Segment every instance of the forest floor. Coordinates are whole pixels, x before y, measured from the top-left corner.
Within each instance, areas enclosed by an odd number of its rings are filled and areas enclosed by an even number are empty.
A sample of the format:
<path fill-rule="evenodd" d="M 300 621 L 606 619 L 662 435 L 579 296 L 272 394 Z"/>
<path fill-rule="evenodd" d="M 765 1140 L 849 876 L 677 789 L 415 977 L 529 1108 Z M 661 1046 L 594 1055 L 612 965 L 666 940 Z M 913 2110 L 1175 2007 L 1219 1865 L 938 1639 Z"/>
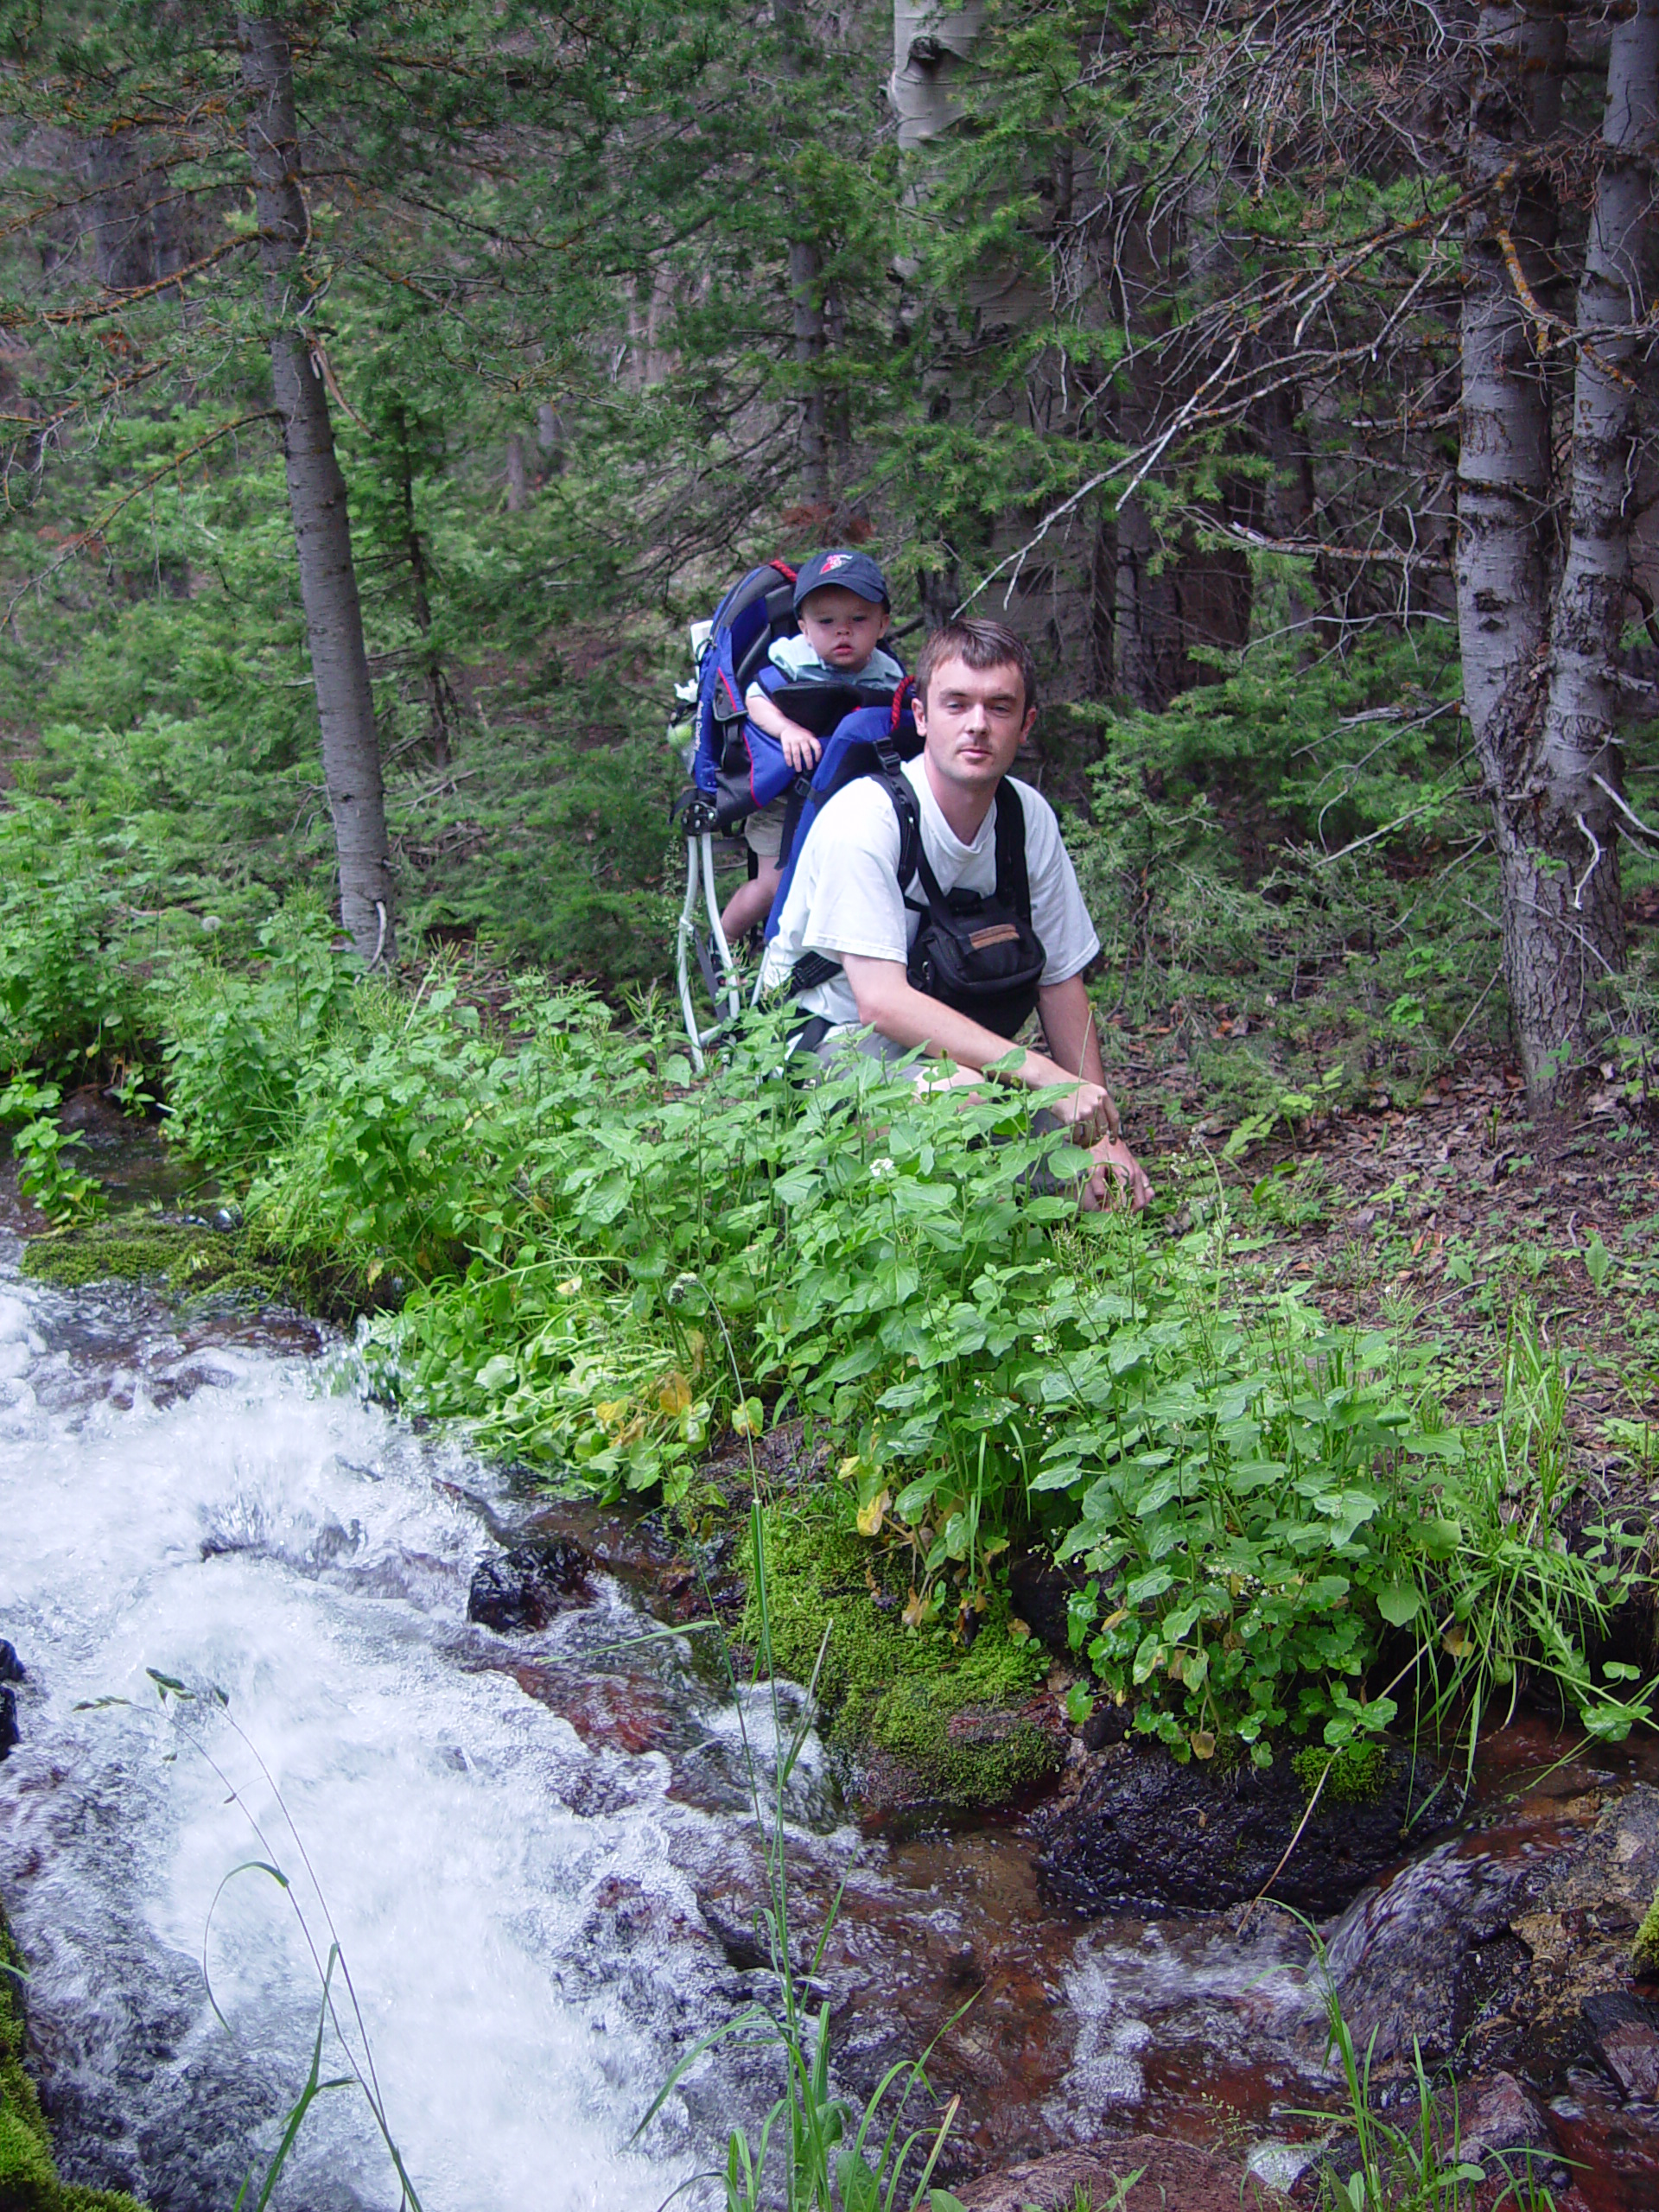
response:
<path fill-rule="evenodd" d="M 1449 1411 L 1476 1421 L 1497 1410 L 1505 1346 L 1517 1318 L 1529 1321 L 1541 1349 L 1560 1358 L 1567 1378 L 1565 1420 L 1580 1471 L 1598 1474 L 1603 1497 L 1635 1509 L 1659 1503 L 1659 1162 L 1651 1130 L 1611 1084 L 1591 1092 L 1578 1112 L 1551 1130 L 1530 1122 L 1520 1072 L 1500 1055 L 1471 1052 L 1409 1094 L 1378 1085 L 1358 1104 L 1311 1116 L 1227 1160 L 1227 1114 L 1210 1114 L 1193 1064 L 1163 1025 L 1142 1033 L 1115 1029 L 1127 1121 L 1145 1157 L 1185 1180 L 1196 1214 L 1224 1188 L 1238 1228 L 1260 1246 L 1249 1265 L 1259 1286 L 1301 1287 L 1332 1323 L 1391 1326 L 1438 1346 Z"/>

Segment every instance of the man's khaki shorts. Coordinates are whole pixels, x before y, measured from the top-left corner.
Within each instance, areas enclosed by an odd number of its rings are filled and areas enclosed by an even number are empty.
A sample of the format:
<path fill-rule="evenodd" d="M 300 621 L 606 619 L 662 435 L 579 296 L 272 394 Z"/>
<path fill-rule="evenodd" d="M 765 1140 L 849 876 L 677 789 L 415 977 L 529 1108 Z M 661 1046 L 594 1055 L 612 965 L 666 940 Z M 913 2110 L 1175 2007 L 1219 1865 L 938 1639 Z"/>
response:
<path fill-rule="evenodd" d="M 779 857 L 786 800 L 781 798 L 747 817 L 744 827 L 744 837 L 748 849 L 763 861 L 777 861 Z"/>

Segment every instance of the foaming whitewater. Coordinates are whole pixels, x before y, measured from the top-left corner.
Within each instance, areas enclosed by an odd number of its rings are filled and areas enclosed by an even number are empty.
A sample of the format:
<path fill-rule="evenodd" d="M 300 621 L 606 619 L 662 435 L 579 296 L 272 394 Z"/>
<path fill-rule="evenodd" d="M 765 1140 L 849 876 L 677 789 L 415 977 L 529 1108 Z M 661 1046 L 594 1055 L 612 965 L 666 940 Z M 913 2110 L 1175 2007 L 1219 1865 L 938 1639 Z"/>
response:
<path fill-rule="evenodd" d="M 520 1686 L 514 1666 L 649 1669 L 702 1765 L 728 1762 L 736 1719 L 695 1671 L 689 1639 L 628 1649 L 653 1624 L 604 1580 L 599 1603 L 511 1645 L 465 1622 L 467 1579 L 490 1540 L 478 1503 L 491 1478 L 324 1377 L 323 1363 L 224 1337 L 193 1345 L 133 1299 L 62 1295 L 0 1282 L 0 1624 L 29 1670 L 18 1698 L 22 1741 L 0 1768 L 0 1888 L 31 1969 L 30 2020 L 69 2177 L 131 2189 L 165 2212 L 230 2207 L 250 2160 L 263 2162 L 309 2065 L 321 1990 L 296 1906 L 321 1959 L 337 1932 L 393 2135 L 428 2212 L 657 2207 L 710 2158 L 735 2093 L 707 2063 L 638 2146 L 629 2139 L 676 2054 L 744 1999 L 697 1912 L 696 1883 L 753 1859 L 741 1824 L 676 1799 L 671 1749 L 607 1749 Z M 312 2208 L 396 2205 L 399 2190 L 361 2094 L 334 2089 L 315 2104 L 276 2202 Z M 346 2071 L 334 2031 L 324 2036 L 323 2075 Z M 340 1972 L 333 1984 L 353 2047 L 362 2056 Z M 151 1669 L 193 1693 L 161 1698 Z"/>

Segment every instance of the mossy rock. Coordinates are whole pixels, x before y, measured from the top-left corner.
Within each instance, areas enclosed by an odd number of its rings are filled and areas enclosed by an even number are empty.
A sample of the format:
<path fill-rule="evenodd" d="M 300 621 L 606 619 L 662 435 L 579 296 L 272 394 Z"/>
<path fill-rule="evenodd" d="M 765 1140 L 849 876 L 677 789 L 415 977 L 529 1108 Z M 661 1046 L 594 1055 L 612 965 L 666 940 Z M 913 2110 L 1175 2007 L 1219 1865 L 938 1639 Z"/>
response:
<path fill-rule="evenodd" d="M 60 2183 L 53 2161 L 49 2133 L 35 2088 L 22 2064 L 25 2033 L 21 1958 L 0 1916 L 0 2212 L 142 2212 L 130 2196 Z"/>
<path fill-rule="evenodd" d="M 1659 1891 L 1656 1892 L 1638 1928 L 1632 1947 L 1631 1961 L 1637 1973 L 1646 1977 L 1659 1977 Z"/>
<path fill-rule="evenodd" d="M 1326 1806 L 1374 1804 L 1381 1799 L 1391 1779 L 1388 1748 L 1380 1741 L 1370 1739 L 1347 1744 L 1334 1751 L 1321 1745 L 1308 1745 L 1293 1754 L 1292 1765 L 1310 1800 L 1317 1789 Z"/>
<path fill-rule="evenodd" d="M 766 1584 L 773 1662 L 779 1672 L 805 1682 L 817 1668 L 817 1694 L 830 1749 L 855 1767 L 903 1771 L 905 1796 L 951 1808 L 969 1808 L 999 1804 L 1053 1772 L 1064 1756 L 1064 1734 L 1043 1688 L 1047 1660 L 1034 1638 L 1011 1637 L 1007 1599 L 994 1597 L 969 1644 L 944 1625 L 906 1627 L 901 1614 L 909 1590 L 907 1553 L 860 1538 L 821 1505 L 798 1509 L 773 1506 L 764 1515 Z M 760 1637 L 758 1597 L 753 1573 L 742 1633 L 753 1646 Z"/>
<path fill-rule="evenodd" d="M 22 1262 L 24 1274 L 66 1289 L 111 1280 L 152 1282 L 177 1295 L 213 1290 L 216 1295 L 270 1301 L 280 1294 L 283 1286 L 278 1274 L 257 1264 L 245 1231 L 221 1232 L 192 1224 L 163 1221 L 147 1212 L 134 1212 L 31 1239 Z"/>

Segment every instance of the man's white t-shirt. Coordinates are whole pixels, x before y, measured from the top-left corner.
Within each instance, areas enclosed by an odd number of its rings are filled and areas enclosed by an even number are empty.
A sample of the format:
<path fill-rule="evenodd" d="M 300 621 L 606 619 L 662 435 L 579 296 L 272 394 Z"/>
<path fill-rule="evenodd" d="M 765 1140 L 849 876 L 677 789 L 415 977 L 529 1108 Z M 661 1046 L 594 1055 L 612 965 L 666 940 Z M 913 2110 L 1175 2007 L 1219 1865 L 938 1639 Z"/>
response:
<path fill-rule="evenodd" d="M 830 798 L 811 826 L 762 971 L 768 988 L 786 986 L 795 963 L 810 950 L 836 960 L 847 954 L 905 962 L 921 918 L 906 908 L 896 876 L 901 842 L 893 801 L 877 779 L 863 776 Z M 1099 950 L 1099 940 L 1084 904 L 1052 807 L 1026 783 L 1008 778 L 1020 800 L 1024 817 L 1032 923 L 1045 949 L 1044 985 L 1060 982 L 1080 972 Z M 944 893 L 960 887 L 987 894 L 995 887 L 995 807 L 990 808 L 971 846 L 960 842 L 939 810 L 919 756 L 902 769 L 918 799 L 923 849 Z M 857 1004 L 843 972 L 798 997 L 803 1008 L 835 1024 L 858 1024 Z M 920 901 L 919 880 L 903 888 Z"/>

